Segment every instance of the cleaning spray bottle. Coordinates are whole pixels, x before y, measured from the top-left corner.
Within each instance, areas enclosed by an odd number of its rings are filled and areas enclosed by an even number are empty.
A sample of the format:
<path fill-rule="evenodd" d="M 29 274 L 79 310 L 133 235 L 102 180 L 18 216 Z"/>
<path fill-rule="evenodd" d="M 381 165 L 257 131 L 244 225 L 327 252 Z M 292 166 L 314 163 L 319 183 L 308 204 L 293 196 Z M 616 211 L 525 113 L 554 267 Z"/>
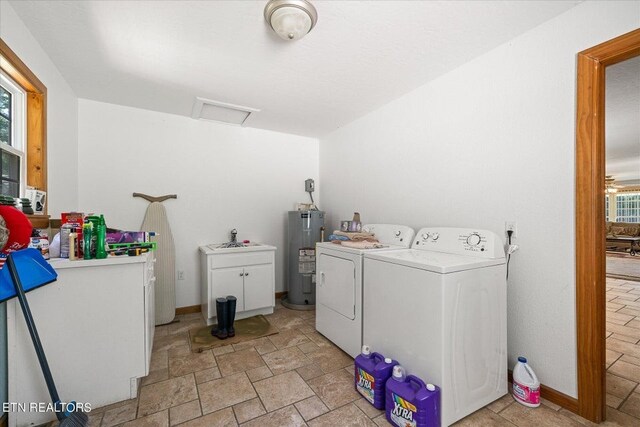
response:
<path fill-rule="evenodd" d="M 96 259 L 103 259 L 107 257 L 106 248 L 105 249 L 106 239 L 106 225 L 103 214 L 101 214 L 97 227 L 96 238 Z"/>
<path fill-rule="evenodd" d="M 540 406 L 540 383 L 535 373 L 529 366 L 525 357 L 520 356 L 516 365 L 513 370 L 513 380 L 512 393 L 516 401 L 528 407 L 536 407 Z"/>

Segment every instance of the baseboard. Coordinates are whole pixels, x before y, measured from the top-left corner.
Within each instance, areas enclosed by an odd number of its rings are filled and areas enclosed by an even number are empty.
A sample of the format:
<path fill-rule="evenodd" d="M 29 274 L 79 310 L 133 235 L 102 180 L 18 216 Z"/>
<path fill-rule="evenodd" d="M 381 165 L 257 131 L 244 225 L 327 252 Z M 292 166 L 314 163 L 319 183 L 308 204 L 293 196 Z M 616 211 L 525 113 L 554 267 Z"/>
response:
<path fill-rule="evenodd" d="M 275 295 L 276 300 L 278 300 L 280 299 L 288 293 L 287 291 L 283 291 L 279 292 L 276 292 Z"/>
<path fill-rule="evenodd" d="M 199 313 L 201 310 L 201 305 L 192 305 L 194 306 L 189 306 L 176 308 L 175 313 L 177 315 L 182 315 L 186 314 Z"/>
<path fill-rule="evenodd" d="M 574 413 L 578 414 L 578 400 L 543 384 L 541 384 L 541 397 L 566 409 Z"/>
<path fill-rule="evenodd" d="M 578 400 L 541 383 L 540 390 L 541 397 L 566 409 L 574 413 L 578 414 Z M 508 374 L 509 383 L 513 381 L 512 375 L 512 371 L 509 369 Z"/>
<path fill-rule="evenodd" d="M 0 427 L 7 427 L 8 425 L 8 418 L 7 414 L 5 414 L 0 417 Z"/>

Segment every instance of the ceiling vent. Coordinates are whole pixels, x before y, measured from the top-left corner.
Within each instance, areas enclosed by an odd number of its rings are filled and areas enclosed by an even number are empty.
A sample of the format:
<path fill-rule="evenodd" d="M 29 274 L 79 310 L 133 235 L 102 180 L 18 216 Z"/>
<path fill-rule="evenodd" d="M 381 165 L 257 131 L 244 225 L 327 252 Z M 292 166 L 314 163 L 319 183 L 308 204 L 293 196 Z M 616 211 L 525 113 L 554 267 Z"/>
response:
<path fill-rule="evenodd" d="M 215 121 L 230 124 L 242 126 L 252 113 L 258 112 L 261 110 L 248 107 L 220 102 L 197 97 L 196 98 L 192 113 L 192 118 L 197 119 L 201 119 Z"/>

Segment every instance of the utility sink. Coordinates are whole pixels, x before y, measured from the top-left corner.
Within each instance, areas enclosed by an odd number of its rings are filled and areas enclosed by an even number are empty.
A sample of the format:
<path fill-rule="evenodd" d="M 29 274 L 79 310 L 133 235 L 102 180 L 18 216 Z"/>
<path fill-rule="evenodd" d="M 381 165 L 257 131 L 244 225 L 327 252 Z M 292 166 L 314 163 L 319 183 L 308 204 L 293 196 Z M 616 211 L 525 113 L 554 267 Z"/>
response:
<path fill-rule="evenodd" d="M 216 244 L 211 244 L 201 248 L 201 250 L 205 248 L 207 253 L 227 253 L 248 252 L 264 250 L 268 250 L 275 249 L 273 246 L 265 244 L 259 243 L 255 243 L 241 244 L 242 246 L 229 247 L 226 243 L 218 243 Z"/>
<path fill-rule="evenodd" d="M 240 249 L 258 246 L 263 246 L 262 244 L 258 243 L 236 243 L 232 245 L 230 243 L 232 242 L 226 242 L 228 243 L 216 244 L 208 245 L 209 248 L 214 250 L 219 249 Z"/>

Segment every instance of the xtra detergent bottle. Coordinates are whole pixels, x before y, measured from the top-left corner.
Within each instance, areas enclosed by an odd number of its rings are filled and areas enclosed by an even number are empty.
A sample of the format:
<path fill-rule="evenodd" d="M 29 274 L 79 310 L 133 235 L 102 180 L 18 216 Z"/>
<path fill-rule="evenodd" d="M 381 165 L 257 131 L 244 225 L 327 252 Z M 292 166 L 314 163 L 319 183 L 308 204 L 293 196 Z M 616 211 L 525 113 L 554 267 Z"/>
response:
<path fill-rule="evenodd" d="M 355 362 L 355 389 L 376 408 L 382 410 L 385 408 L 385 383 L 391 377 L 393 368 L 398 362 L 375 352 L 371 353 L 369 346 L 363 345 L 361 354 L 356 357 Z"/>
<path fill-rule="evenodd" d="M 386 382 L 386 418 L 393 425 L 400 427 L 439 427 L 441 422 L 440 395 L 440 388 L 432 384 L 426 384 L 419 378 L 412 375 L 406 376 L 403 368 L 399 364 L 393 368 L 392 377 Z"/>
<path fill-rule="evenodd" d="M 540 383 L 536 375 L 527 363 L 527 358 L 520 356 L 522 357 L 518 357 L 518 361 L 513 370 L 513 379 L 512 394 L 516 401 L 528 407 L 538 407 L 540 404 Z"/>

